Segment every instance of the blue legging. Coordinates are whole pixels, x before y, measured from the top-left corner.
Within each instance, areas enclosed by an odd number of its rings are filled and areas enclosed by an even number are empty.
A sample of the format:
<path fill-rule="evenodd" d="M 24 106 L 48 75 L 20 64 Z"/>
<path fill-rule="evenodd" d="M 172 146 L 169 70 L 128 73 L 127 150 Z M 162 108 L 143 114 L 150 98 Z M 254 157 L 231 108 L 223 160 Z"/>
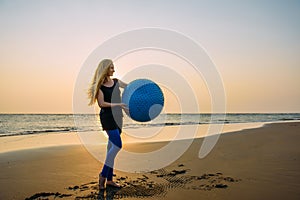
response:
<path fill-rule="evenodd" d="M 114 129 L 116 130 L 108 130 L 106 131 L 108 135 L 109 139 L 107 147 L 107 151 L 105 163 L 102 170 L 101 175 L 103 177 L 107 178 L 108 181 L 111 181 L 113 177 L 113 173 L 114 161 L 117 154 L 121 149 L 122 147 L 122 143 L 119 129 Z"/>

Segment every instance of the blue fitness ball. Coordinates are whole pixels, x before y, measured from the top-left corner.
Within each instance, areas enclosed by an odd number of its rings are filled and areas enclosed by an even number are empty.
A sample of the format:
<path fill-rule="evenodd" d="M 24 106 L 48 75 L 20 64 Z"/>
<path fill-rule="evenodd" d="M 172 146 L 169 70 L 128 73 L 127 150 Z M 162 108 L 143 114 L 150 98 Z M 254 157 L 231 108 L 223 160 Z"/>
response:
<path fill-rule="evenodd" d="M 164 97 L 162 91 L 158 85 L 152 81 L 147 79 L 138 79 L 129 83 L 123 92 L 122 98 L 122 102 L 126 104 L 129 110 L 128 116 L 136 121 L 142 122 L 146 122 L 152 120 L 157 117 L 160 113 L 163 107 L 164 103 Z"/>

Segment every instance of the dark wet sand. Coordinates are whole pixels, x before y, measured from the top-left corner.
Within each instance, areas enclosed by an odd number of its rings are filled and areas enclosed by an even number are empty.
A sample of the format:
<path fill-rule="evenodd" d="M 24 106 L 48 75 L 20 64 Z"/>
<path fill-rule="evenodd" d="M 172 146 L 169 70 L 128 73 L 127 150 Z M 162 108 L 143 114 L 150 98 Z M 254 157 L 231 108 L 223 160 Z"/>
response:
<path fill-rule="evenodd" d="M 300 199 L 300 147 L 300 122 L 284 123 L 272 124 L 259 128 L 221 135 L 216 146 L 210 154 L 203 159 L 198 159 L 198 152 L 201 145 L 202 139 L 196 139 L 188 150 L 176 161 L 166 168 L 146 173 L 131 174 L 117 171 L 115 179 L 122 185 L 123 189 L 108 188 L 103 192 L 98 190 L 98 173 L 103 165 L 96 160 L 81 146 L 67 146 L 18 151 L 0 154 L 0 199 L 40 199 L 120 199 L 185 199 Z M 138 152 L 152 149 L 163 145 L 163 143 L 156 143 L 151 145 L 137 145 L 124 147 Z M 177 141 L 179 146 L 181 141 Z"/>

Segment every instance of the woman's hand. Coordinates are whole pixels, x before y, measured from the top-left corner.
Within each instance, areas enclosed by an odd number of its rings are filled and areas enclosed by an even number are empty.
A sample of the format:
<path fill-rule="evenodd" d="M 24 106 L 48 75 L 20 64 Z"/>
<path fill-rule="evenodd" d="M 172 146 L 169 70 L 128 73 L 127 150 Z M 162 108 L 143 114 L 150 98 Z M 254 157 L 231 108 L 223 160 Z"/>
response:
<path fill-rule="evenodd" d="M 129 110 L 126 104 L 122 103 L 119 104 L 122 109 L 123 109 L 126 114 L 130 113 L 129 112 Z"/>

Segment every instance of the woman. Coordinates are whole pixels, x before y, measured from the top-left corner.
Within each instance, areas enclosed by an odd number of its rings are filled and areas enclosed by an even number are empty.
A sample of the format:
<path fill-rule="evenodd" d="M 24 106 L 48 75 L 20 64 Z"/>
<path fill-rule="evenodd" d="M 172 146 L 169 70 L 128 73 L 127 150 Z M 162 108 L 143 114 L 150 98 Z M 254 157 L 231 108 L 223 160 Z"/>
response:
<path fill-rule="evenodd" d="M 121 187 L 113 181 L 113 169 L 115 157 L 122 147 L 122 143 L 120 135 L 122 131 L 122 122 L 123 118 L 122 109 L 127 110 L 126 105 L 121 102 L 120 90 L 119 87 L 124 88 L 128 85 L 127 84 L 117 79 L 112 79 L 111 77 L 115 71 L 114 66 L 112 61 L 108 59 L 105 59 L 101 61 L 96 70 L 90 87 L 88 90 L 88 94 L 90 101 L 89 105 L 93 105 L 97 101 L 100 108 L 101 108 L 100 115 L 100 119 L 103 130 L 105 130 L 108 135 L 109 139 L 107 147 L 107 151 L 105 163 L 101 172 L 99 175 L 99 189 L 105 189 L 105 181 L 107 186 Z"/>

